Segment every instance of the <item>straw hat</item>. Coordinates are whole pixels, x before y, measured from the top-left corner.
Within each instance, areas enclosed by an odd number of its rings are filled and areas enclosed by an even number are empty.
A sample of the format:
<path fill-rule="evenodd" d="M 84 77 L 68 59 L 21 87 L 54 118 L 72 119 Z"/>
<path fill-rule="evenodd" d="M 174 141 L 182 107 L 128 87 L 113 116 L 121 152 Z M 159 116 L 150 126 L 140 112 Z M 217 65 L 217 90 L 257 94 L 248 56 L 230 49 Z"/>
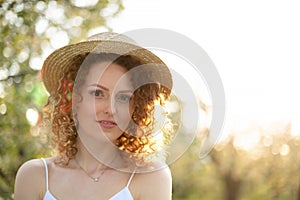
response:
<path fill-rule="evenodd" d="M 126 36 L 120 34 L 109 32 L 104 32 L 90 37 L 86 40 L 78 43 L 65 46 L 55 51 L 47 57 L 43 65 L 42 72 L 42 79 L 47 90 L 51 95 L 55 94 L 57 89 L 60 85 L 58 78 L 61 73 L 65 74 L 69 69 L 73 62 L 75 57 L 80 54 L 91 53 L 113 53 L 121 55 L 131 55 L 139 58 L 142 63 L 148 65 L 143 72 L 144 73 L 152 74 L 153 82 L 157 82 L 171 90 L 172 86 L 172 77 L 170 71 L 164 62 L 158 57 L 154 54 L 148 50 L 139 46 L 131 39 Z"/>

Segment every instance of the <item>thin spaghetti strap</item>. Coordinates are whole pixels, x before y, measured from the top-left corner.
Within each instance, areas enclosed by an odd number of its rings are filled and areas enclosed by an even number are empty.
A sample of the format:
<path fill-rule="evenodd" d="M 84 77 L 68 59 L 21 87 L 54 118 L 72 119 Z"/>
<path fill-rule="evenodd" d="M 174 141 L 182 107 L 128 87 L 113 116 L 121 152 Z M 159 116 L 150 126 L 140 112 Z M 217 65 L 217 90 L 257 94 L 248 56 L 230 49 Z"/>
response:
<path fill-rule="evenodd" d="M 134 177 L 136 171 L 136 167 L 135 169 L 132 173 L 130 177 L 126 186 L 126 187 L 130 187 L 129 186 L 131 182 L 133 177 Z"/>
<path fill-rule="evenodd" d="M 46 161 L 44 158 L 41 158 L 41 159 L 43 162 L 45 168 L 46 180 L 46 191 L 48 191 L 48 169 Z"/>

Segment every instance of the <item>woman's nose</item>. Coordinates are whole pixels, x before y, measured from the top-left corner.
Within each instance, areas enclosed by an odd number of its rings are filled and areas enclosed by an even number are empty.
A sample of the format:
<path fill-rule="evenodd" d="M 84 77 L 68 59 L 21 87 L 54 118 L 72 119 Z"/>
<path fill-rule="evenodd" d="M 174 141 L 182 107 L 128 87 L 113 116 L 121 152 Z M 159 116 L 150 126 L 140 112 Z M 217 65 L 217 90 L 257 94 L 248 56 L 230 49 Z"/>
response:
<path fill-rule="evenodd" d="M 105 114 L 112 115 L 116 113 L 116 110 L 113 102 L 109 99 L 108 99 L 104 102 L 103 103 L 103 111 Z"/>

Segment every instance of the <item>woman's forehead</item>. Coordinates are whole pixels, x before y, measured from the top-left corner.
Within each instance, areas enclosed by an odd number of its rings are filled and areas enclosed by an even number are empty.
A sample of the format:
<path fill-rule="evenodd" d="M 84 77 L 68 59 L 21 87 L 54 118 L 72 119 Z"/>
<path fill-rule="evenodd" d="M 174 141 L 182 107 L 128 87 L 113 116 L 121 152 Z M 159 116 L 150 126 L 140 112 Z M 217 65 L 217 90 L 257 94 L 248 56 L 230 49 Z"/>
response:
<path fill-rule="evenodd" d="M 115 88 L 120 90 L 121 89 L 127 89 L 132 87 L 131 81 L 130 80 L 129 73 L 127 73 L 127 69 L 117 64 L 108 62 L 104 62 L 102 63 L 96 63 L 92 65 L 90 70 L 86 78 L 86 82 L 88 85 L 91 84 L 98 84 L 108 88 L 111 89 Z"/>

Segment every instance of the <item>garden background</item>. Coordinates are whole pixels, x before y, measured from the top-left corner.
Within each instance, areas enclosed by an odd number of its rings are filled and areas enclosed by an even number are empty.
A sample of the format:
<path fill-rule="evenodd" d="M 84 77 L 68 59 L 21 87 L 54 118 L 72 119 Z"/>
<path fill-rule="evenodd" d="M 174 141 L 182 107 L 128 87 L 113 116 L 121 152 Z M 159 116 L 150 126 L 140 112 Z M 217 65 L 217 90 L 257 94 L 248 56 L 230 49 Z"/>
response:
<path fill-rule="evenodd" d="M 201 138 L 196 137 L 193 143 L 181 157 L 170 165 L 173 176 L 173 200 L 191 199 L 250 200 L 263 199 L 300 200 L 300 127 L 299 65 L 300 42 L 299 11 L 300 5 L 297 1 L 261 0 L 198 1 L 194 0 L 180 1 L 172 0 L 126 0 L 50 1 L 0 0 L 0 199 L 13 199 L 13 190 L 14 180 L 17 170 L 22 163 L 29 159 L 49 156 L 51 153 L 48 135 L 37 125 L 41 120 L 43 105 L 46 101 L 47 95 L 41 82 L 40 71 L 43 60 L 53 50 L 70 43 L 77 42 L 96 32 L 109 31 L 123 32 L 139 28 L 166 28 L 183 34 L 197 42 L 213 60 L 223 81 L 226 95 L 226 117 L 221 140 L 204 160 L 199 158 Z M 210 112 L 211 104 L 204 102 L 202 109 L 206 112 Z M 201 131 L 209 133 L 209 125 Z"/>

